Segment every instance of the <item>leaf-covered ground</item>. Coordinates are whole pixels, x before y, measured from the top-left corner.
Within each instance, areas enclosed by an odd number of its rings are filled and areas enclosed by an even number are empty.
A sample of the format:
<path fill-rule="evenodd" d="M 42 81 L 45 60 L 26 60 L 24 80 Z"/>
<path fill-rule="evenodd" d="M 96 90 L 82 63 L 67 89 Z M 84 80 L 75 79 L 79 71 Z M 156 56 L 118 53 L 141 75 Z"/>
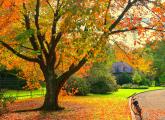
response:
<path fill-rule="evenodd" d="M 60 104 L 63 106 L 65 106 L 65 110 L 58 112 L 49 112 L 49 113 L 41 111 L 34 111 L 26 112 L 12 113 L 4 114 L 2 117 L 1 115 L 1 120 L 129 120 L 130 118 L 130 114 L 127 101 L 126 99 L 120 100 L 122 99 L 111 99 L 99 97 L 95 98 L 95 97 L 64 97 L 60 99 Z M 39 107 L 43 102 L 43 98 L 36 98 L 38 99 L 24 100 L 18 101 L 9 107 L 11 111 L 18 110 L 36 108 L 34 107 Z"/>
<path fill-rule="evenodd" d="M 20 110 L 30 109 L 34 108 L 39 107 L 43 104 L 43 98 L 36 98 L 24 100 L 19 100 L 13 104 L 9 105 L 10 113 L 2 115 L 0 118 L 0 120 L 129 120 L 131 119 L 128 105 L 128 101 L 127 97 L 131 95 L 136 92 L 136 93 L 141 92 L 148 90 L 158 89 L 160 88 L 152 88 L 144 90 L 126 89 L 121 89 L 117 92 L 111 94 L 99 95 L 90 95 L 82 97 L 76 97 L 72 96 L 68 97 L 60 97 L 60 104 L 65 107 L 65 110 L 57 112 L 52 112 L 36 111 L 22 112 L 18 112 L 16 113 L 11 111 Z"/>

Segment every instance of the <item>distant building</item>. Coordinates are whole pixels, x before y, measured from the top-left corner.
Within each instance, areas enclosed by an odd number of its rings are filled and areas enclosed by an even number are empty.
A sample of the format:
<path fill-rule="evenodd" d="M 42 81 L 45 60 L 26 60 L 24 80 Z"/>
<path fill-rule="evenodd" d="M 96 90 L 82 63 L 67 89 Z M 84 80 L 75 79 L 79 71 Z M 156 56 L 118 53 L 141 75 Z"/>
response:
<path fill-rule="evenodd" d="M 127 73 L 132 73 L 133 72 L 133 68 L 129 65 L 127 63 L 121 62 L 117 62 L 113 64 L 112 67 L 112 73 L 114 74 Z"/>
<path fill-rule="evenodd" d="M 121 85 L 131 83 L 132 79 L 133 68 L 129 65 L 127 63 L 121 62 L 117 62 L 113 64 L 112 67 L 112 73 L 116 76 L 117 84 Z"/>

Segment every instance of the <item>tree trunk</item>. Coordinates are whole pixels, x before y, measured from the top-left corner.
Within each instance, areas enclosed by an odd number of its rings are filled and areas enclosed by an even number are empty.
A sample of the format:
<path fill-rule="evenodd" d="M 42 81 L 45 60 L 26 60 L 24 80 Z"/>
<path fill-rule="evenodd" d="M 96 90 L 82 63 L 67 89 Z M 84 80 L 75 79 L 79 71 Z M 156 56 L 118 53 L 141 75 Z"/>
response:
<path fill-rule="evenodd" d="M 49 111 L 58 110 L 62 109 L 58 104 L 58 96 L 61 88 L 59 80 L 58 82 L 54 74 L 50 72 L 51 73 L 47 74 L 45 80 L 46 78 L 46 93 L 44 103 L 41 109 Z"/>
<path fill-rule="evenodd" d="M 61 89 L 64 84 L 68 78 L 76 72 L 86 63 L 87 59 L 84 57 L 75 67 L 73 63 L 69 68 L 69 70 L 65 72 L 60 76 L 59 75 L 57 79 L 57 75 L 54 72 L 54 67 L 50 66 L 45 68 L 47 68 L 46 70 L 44 67 L 43 65 L 42 67 L 42 63 L 40 66 L 45 78 L 46 86 L 46 93 L 44 103 L 42 107 L 41 108 L 41 109 L 49 111 L 50 110 L 60 110 L 63 108 L 59 107 L 58 102 L 58 96 Z"/>

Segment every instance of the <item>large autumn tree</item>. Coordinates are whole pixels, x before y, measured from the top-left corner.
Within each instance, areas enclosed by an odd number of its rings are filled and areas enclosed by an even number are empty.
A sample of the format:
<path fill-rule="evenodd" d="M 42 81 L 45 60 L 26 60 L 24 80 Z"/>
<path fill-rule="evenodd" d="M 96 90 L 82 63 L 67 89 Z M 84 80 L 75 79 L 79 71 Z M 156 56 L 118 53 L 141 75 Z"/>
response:
<path fill-rule="evenodd" d="M 41 109 L 50 110 L 56 110 L 60 109 L 58 102 L 58 96 L 61 88 L 67 79 L 76 72 L 88 61 L 98 53 L 109 40 L 109 35 L 113 40 L 113 35 L 124 35 L 123 33 L 137 30 L 139 34 L 144 33 L 148 30 L 149 31 L 164 32 L 164 25 L 163 27 L 164 17 L 163 15 L 164 11 L 164 5 L 162 1 L 139 0 L 76 0 L 3 0 L 0 3 L 1 16 L 0 25 L 1 26 L 0 31 L 0 44 L 17 56 L 27 61 L 33 62 L 39 65 L 45 79 L 46 85 L 46 93 L 44 103 Z M 148 18 L 144 17 L 149 14 Z M 64 67 L 66 69 L 60 69 Z"/>

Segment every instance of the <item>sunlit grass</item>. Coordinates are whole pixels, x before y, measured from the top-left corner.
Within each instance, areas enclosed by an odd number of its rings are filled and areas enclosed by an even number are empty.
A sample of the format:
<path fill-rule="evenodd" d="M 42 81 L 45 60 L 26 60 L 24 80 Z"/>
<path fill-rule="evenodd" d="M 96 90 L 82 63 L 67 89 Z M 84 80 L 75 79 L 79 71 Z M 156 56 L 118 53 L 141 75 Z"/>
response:
<path fill-rule="evenodd" d="M 136 93 L 138 93 L 146 91 L 161 89 L 165 89 L 165 87 L 151 87 L 148 89 L 120 89 L 116 92 L 104 94 L 89 94 L 88 97 L 101 97 L 108 98 L 106 97 L 111 98 L 125 98 L 125 99 L 130 96 Z M 44 95 L 46 92 L 45 88 L 40 89 L 31 91 L 19 90 L 10 90 L 6 91 L 5 95 L 7 96 L 11 96 L 18 97 L 18 99 L 21 99 L 32 98 L 44 96 Z M 84 95 L 83 98 L 85 98 Z"/>
<path fill-rule="evenodd" d="M 132 95 L 136 93 L 139 93 L 147 91 L 154 90 L 165 89 L 165 87 L 149 87 L 149 89 L 120 89 L 116 92 L 105 94 L 89 94 L 89 96 L 94 97 L 103 97 L 108 98 L 106 97 L 111 98 L 122 98 L 126 99 Z"/>
<path fill-rule="evenodd" d="M 12 96 L 17 98 L 18 99 L 22 99 L 33 98 L 40 97 L 44 96 L 46 92 L 45 88 L 40 89 L 31 91 L 25 90 L 8 90 L 5 92 L 5 96 Z"/>

